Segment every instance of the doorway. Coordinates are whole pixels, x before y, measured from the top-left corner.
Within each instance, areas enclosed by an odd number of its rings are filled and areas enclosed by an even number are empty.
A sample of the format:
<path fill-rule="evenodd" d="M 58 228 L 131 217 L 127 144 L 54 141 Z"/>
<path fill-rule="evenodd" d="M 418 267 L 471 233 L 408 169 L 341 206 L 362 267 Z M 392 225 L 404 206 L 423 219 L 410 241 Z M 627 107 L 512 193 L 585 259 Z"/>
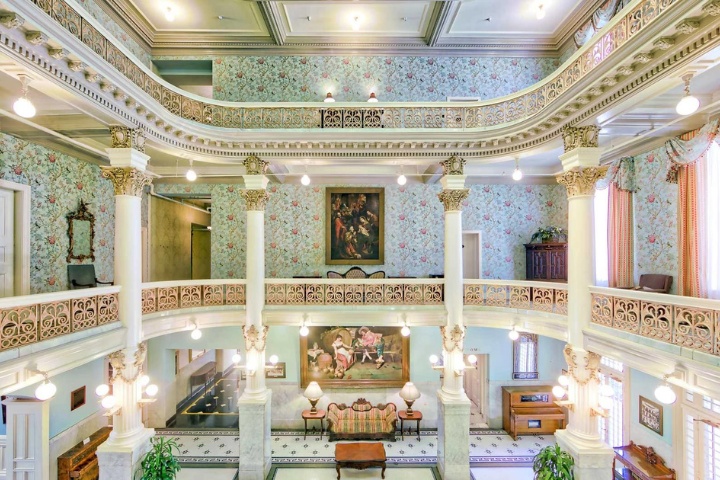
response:
<path fill-rule="evenodd" d="M 464 279 L 480 279 L 482 270 L 481 241 L 481 231 L 463 231 L 462 237 L 463 275 Z"/>
<path fill-rule="evenodd" d="M 26 295 L 30 295 L 30 224 L 31 190 L 30 186 L 0 179 L 0 297 L 6 297 Z"/>
<path fill-rule="evenodd" d="M 464 371 L 464 389 L 471 403 L 470 424 L 470 428 L 487 428 L 487 411 L 489 399 L 488 392 L 488 354 L 475 354 L 478 360 L 474 368 L 469 368 Z M 470 365 L 467 359 L 468 355 L 464 355 L 465 365 Z"/>
<path fill-rule="evenodd" d="M 191 228 L 191 279 L 207 279 L 211 278 L 211 230 L 205 226 L 192 223 Z"/>

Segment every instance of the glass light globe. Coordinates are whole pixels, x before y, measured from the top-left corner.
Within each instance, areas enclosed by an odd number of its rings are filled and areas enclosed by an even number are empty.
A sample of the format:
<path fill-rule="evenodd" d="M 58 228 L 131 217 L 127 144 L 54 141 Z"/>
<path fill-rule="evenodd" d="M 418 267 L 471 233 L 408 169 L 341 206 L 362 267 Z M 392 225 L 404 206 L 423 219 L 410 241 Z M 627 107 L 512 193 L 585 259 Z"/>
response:
<path fill-rule="evenodd" d="M 544 8 L 544 5 L 541 4 L 537 6 L 536 17 L 539 20 L 543 20 L 541 19 L 545 18 L 546 12 Z"/>
<path fill-rule="evenodd" d="M 172 8 L 173 7 L 168 6 L 166 9 L 165 13 L 165 17 L 167 21 L 172 22 L 175 20 L 175 13 Z"/>
<path fill-rule="evenodd" d="M 411 332 L 409 327 L 406 325 L 404 325 L 401 329 L 401 335 L 405 337 L 409 336 Z"/>
<path fill-rule="evenodd" d="M 195 328 L 191 333 L 191 338 L 197 340 L 201 338 L 202 336 L 202 332 L 199 328 Z"/>
<path fill-rule="evenodd" d="M 612 397 L 606 396 L 604 396 L 599 398 L 598 405 L 599 403 L 600 408 L 607 410 L 611 409 L 613 405 L 613 401 Z"/>
<path fill-rule="evenodd" d="M 679 101 L 676 107 L 676 112 L 680 115 L 689 115 L 696 112 L 698 109 L 700 104 L 699 100 L 695 97 L 691 95 L 686 95 Z"/>
<path fill-rule="evenodd" d="M 29 118 L 34 117 L 36 113 L 36 109 L 30 100 L 24 97 L 21 97 L 14 103 L 13 108 L 16 114 L 24 118 Z"/>
<path fill-rule="evenodd" d="M 192 169 L 188 169 L 188 170 L 186 173 L 186 179 L 189 181 L 194 181 L 197 179 L 197 175 L 195 171 Z"/>
<path fill-rule="evenodd" d="M 614 392 L 613 388 L 609 385 L 602 385 L 599 390 L 599 394 L 604 397 L 612 397 L 614 396 Z"/>
<path fill-rule="evenodd" d="M 476 355 L 472 354 L 473 355 L 469 355 L 467 359 L 470 364 L 474 365 L 476 364 L 478 360 Z"/>
<path fill-rule="evenodd" d="M 568 376 L 563 374 L 558 377 L 558 382 L 561 386 L 566 387 L 569 385 L 570 381 L 569 377 Z"/>
<path fill-rule="evenodd" d="M 301 184 L 305 186 L 308 186 L 311 182 L 310 177 L 306 174 L 304 174 L 301 178 Z"/>
<path fill-rule="evenodd" d="M 35 389 L 35 395 L 37 399 L 42 401 L 47 400 L 53 397 L 57 391 L 57 387 L 53 383 L 48 380 L 46 380 Z"/>
<path fill-rule="evenodd" d="M 367 101 L 367 102 L 374 103 L 378 102 L 378 100 L 375 93 L 373 92 L 371 92 L 369 97 Z"/>
<path fill-rule="evenodd" d="M 278 356 L 273 354 L 269 358 L 269 362 L 273 365 L 277 364 L 279 360 L 279 358 Z"/>
<path fill-rule="evenodd" d="M 667 384 L 663 384 L 655 389 L 654 394 L 657 400 L 662 403 L 669 405 L 675 403 L 677 397 L 675 393 Z"/>
<path fill-rule="evenodd" d="M 406 184 L 407 183 L 407 179 L 405 175 L 401 174 L 397 179 L 397 183 L 402 186 Z"/>
<path fill-rule="evenodd" d="M 112 395 L 108 395 L 103 398 L 101 402 L 102 407 L 108 409 L 112 409 L 116 404 L 116 398 Z"/>
<path fill-rule="evenodd" d="M 103 397 L 108 394 L 110 389 L 108 385 L 106 384 L 102 384 L 97 386 L 95 392 L 98 397 Z"/>
<path fill-rule="evenodd" d="M 149 384 L 151 385 L 148 385 L 145 391 L 145 392 L 148 396 L 153 397 L 158 394 L 159 389 L 158 385 L 153 384 Z"/>
<path fill-rule="evenodd" d="M 149 384 L 150 383 L 150 379 L 148 375 L 141 375 L 138 380 L 139 385 L 142 387 L 143 387 Z"/>
<path fill-rule="evenodd" d="M 299 332 L 301 336 L 306 337 L 309 333 L 309 329 L 307 326 L 303 325 L 300 328 Z"/>
<path fill-rule="evenodd" d="M 434 355 L 430 355 L 429 360 L 431 363 L 432 364 L 434 365 L 438 363 L 439 359 L 437 355 L 433 354 Z"/>
<path fill-rule="evenodd" d="M 237 353 L 236 353 L 232 355 L 232 362 L 236 364 L 239 364 L 241 360 L 241 355 Z"/>
<path fill-rule="evenodd" d="M 562 387 L 558 385 L 557 385 L 552 388 L 552 393 L 555 397 L 559 399 L 564 397 L 566 394 L 566 390 Z"/>
<path fill-rule="evenodd" d="M 520 181 L 523 177 L 522 171 L 521 171 L 519 167 L 516 167 L 512 174 L 512 179 L 515 181 Z"/>
<path fill-rule="evenodd" d="M 513 341 L 517 340 L 519 337 L 519 332 L 516 331 L 518 330 L 513 329 L 508 333 L 508 337 Z"/>

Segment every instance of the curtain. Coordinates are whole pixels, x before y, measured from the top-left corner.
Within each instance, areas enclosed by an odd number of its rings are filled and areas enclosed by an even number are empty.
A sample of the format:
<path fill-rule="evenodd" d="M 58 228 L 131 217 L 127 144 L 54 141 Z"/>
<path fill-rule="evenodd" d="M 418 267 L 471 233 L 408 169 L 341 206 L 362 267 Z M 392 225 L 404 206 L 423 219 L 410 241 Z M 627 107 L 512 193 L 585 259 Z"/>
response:
<path fill-rule="evenodd" d="M 678 208 L 678 240 L 679 272 L 679 294 L 696 297 L 704 296 L 701 284 L 699 238 L 697 163 L 693 163 L 689 165 L 680 166 L 676 170 L 679 197 Z"/>
<path fill-rule="evenodd" d="M 612 182 L 609 187 L 608 232 L 608 277 L 609 286 L 613 288 L 621 288 L 634 286 L 633 209 L 633 196 L 631 191 L 620 189 L 617 183 Z"/>
<path fill-rule="evenodd" d="M 699 250 L 700 266 L 699 273 L 701 288 L 707 298 L 720 299 L 720 187 L 720 146 L 715 143 L 711 147 L 708 152 L 698 163 L 698 172 L 697 181 L 698 193 L 699 239 Z"/>
<path fill-rule="evenodd" d="M 690 132 L 678 138 L 672 138 L 665 143 L 665 148 L 668 158 L 668 167 L 666 179 L 669 183 L 679 183 L 679 179 L 678 172 L 682 166 L 696 163 L 706 152 L 717 136 L 720 119 L 707 124 L 697 131 Z"/>

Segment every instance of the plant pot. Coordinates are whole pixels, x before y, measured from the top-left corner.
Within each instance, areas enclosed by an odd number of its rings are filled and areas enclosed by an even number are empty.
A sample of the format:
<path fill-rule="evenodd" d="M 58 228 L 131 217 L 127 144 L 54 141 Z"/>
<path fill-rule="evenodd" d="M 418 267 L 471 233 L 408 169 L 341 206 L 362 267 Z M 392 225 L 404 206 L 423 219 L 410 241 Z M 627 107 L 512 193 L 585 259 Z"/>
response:
<path fill-rule="evenodd" d="M 541 243 L 546 244 L 553 243 L 554 241 L 554 239 L 552 238 L 543 238 L 541 242 Z"/>

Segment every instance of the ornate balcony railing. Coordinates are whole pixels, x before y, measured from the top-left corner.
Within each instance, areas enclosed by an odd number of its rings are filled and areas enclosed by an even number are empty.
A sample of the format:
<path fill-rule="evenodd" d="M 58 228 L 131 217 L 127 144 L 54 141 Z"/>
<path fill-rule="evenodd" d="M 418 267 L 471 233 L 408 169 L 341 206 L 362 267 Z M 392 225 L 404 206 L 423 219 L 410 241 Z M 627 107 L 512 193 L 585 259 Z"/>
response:
<path fill-rule="evenodd" d="M 409 305 L 413 306 L 432 305 L 441 305 L 443 301 L 443 283 L 433 279 L 396 279 L 350 280 L 325 279 L 311 280 L 306 279 L 298 280 L 273 280 L 266 281 L 266 304 L 275 306 L 312 305 L 364 305 L 368 306 L 391 305 Z"/>
<path fill-rule="evenodd" d="M 0 300 L 0 351 L 19 347 L 118 321 L 118 297 L 119 287 L 96 288 L 8 298 Z"/>
<path fill-rule="evenodd" d="M 146 283 L 142 284 L 142 313 L 147 314 L 192 307 L 245 305 L 245 280 L 197 280 L 195 281 L 183 281 Z"/>
<path fill-rule="evenodd" d="M 559 283 L 499 280 L 464 280 L 464 306 L 479 306 L 522 309 L 523 310 L 530 310 L 567 315 L 567 285 Z"/>
<path fill-rule="evenodd" d="M 672 295 L 627 290 L 592 287 L 591 291 L 592 299 L 592 323 L 644 337 L 713 355 L 720 355 L 720 301 Z"/>

